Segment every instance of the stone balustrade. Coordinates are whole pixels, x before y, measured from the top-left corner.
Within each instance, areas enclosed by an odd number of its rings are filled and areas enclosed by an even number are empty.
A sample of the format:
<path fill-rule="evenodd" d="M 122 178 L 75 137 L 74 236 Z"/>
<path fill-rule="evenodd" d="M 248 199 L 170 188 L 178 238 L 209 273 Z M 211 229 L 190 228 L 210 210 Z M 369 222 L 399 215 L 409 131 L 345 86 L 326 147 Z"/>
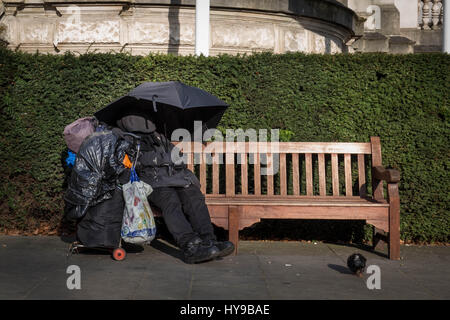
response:
<path fill-rule="evenodd" d="M 443 18 L 443 0 L 425 0 L 423 1 L 418 1 L 418 29 L 427 30 L 436 30 L 442 28 Z"/>

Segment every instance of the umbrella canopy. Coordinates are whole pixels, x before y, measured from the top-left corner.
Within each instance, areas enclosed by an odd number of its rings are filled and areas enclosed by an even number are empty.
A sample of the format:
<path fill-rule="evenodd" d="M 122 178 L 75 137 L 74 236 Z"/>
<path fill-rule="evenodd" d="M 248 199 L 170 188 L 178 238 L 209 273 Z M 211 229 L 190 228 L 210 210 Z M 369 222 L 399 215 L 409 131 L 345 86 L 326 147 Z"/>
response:
<path fill-rule="evenodd" d="M 163 133 L 170 139 L 172 133 L 175 129 L 182 128 L 187 129 L 192 135 L 194 131 L 194 121 L 202 121 L 202 130 L 215 128 L 219 122 L 228 105 L 217 97 L 201 89 L 184 84 L 178 81 L 172 81 L 170 82 L 145 82 L 129 92 L 127 95 L 122 97 L 111 103 L 101 110 L 95 113 L 97 119 L 111 125 L 116 126 L 116 121 L 125 115 L 134 112 L 147 115 L 155 124 L 158 132 Z"/>

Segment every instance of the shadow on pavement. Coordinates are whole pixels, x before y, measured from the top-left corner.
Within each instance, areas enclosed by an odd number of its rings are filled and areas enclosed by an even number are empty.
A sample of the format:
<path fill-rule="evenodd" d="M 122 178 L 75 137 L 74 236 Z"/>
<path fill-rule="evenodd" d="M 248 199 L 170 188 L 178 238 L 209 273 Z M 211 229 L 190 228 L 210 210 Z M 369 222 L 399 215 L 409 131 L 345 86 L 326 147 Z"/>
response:
<path fill-rule="evenodd" d="M 181 260 L 183 261 L 183 253 L 179 250 L 163 242 L 158 239 L 156 239 L 151 242 L 150 246 L 164 253 Z"/>
<path fill-rule="evenodd" d="M 371 245 L 363 244 L 347 243 L 343 243 L 339 242 L 339 243 L 324 241 L 325 244 L 330 244 L 337 245 L 345 247 L 354 248 L 358 250 L 365 251 L 361 253 L 363 254 L 365 252 L 373 254 L 383 258 L 388 259 L 388 255 L 385 253 L 383 253 L 378 250 L 374 250 L 372 246 Z"/>
<path fill-rule="evenodd" d="M 334 270 L 342 274 L 349 274 L 351 275 L 352 273 L 347 267 L 339 265 L 332 264 L 328 264 L 328 266 L 329 268 Z"/>

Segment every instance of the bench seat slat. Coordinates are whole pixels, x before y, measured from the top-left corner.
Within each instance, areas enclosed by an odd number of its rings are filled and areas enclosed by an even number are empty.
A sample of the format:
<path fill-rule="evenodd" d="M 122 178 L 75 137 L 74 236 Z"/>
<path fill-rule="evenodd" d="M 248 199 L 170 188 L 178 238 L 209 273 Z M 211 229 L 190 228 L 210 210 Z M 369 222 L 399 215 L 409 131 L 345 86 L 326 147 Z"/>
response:
<path fill-rule="evenodd" d="M 224 202 L 217 202 L 207 201 L 207 205 L 231 205 L 254 206 L 293 206 L 316 207 L 384 207 L 388 208 L 390 204 L 376 203 L 369 203 L 371 202 L 363 203 L 359 203 L 331 202 L 333 201 L 320 203 L 315 201 L 311 202 L 291 202 L 293 201 L 277 202 L 274 201 L 270 202 L 264 202 L 258 201 L 260 202 L 249 203 L 245 201 L 230 201 L 226 203 Z"/>
<path fill-rule="evenodd" d="M 206 194 L 204 197 L 213 199 L 217 198 L 238 199 L 236 198 L 253 199 L 288 199 L 290 200 L 299 198 L 300 199 L 305 199 L 318 200 L 325 199 L 323 200 L 344 201 L 365 201 L 372 200 L 370 196 L 363 198 L 359 196 L 353 196 L 349 197 L 343 196 L 322 196 L 292 195 L 280 196 L 282 195 L 274 195 L 270 196 L 266 195 L 255 195 L 251 194 L 247 195 L 236 194 L 232 196 L 228 196 L 225 194 Z M 384 201 L 386 200 L 376 200 L 378 201 L 373 200 L 373 201 L 377 202 Z"/>
<path fill-rule="evenodd" d="M 325 198 L 319 199 L 317 196 L 315 200 L 310 197 L 306 197 L 302 199 L 298 197 L 285 198 L 275 197 L 269 197 L 257 197 L 249 198 L 245 197 L 221 198 L 206 198 L 206 203 L 209 205 L 234 205 L 257 206 L 301 206 L 346 207 L 368 207 L 372 206 L 379 207 L 387 207 L 390 205 L 385 201 L 381 201 L 375 202 L 370 200 L 357 197 L 354 200 L 350 199 L 336 201 L 336 199 L 331 199 Z"/>
<path fill-rule="evenodd" d="M 386 220 L 390 207 L 374 206 L 365 207 L 363 211 L 361 207 L 353 206 L 312 206 L 308 205 L 302 206 L 288 206 L 270 205 L 266 206 L 250 205 L 242 207 L 241 219 L 313 219 L 330 219 L 345 220 L 349 219 L 356 220 Z"/>
<path fill-rule="evenodd" d="M 288 199 L 267 199 L 268 197 L 259 197 L 255 199 L 245 199 L 245 197 L 236 197 L 231 198 L 219 197 L 207 197 L 206 202 L 211 211 L 212 217 L 223 216 L 224 218 L 228 216 L 227 208 L 231 205 L 232 206 L 241 205 L 245 207 L 251 207 L 256 209 L 248 213 L 251 215 L 253 211 L 255 215 L 260 214 L 262 208 L 267 207 L 271 207 L 275 209 L 279 209 L 282 207 L 301 207 L 330 208 L 359 208 L 363 207 L 367 208 L 371 207 L 378 208 L 388 208 L 390 204 L 385 201 L 374 202 L 372 199 L 363 199 L 356 197 L 352 200 L 341 200 L 339 201 L 326 199 L 320 200 L 311 200 L 311 197 L 306 197 L 302 200 L 299 200 L 296 196 L 296 200 Z M 161 212 L 157 207 L 151 206 L 154 216 L 161 216 Z M 333 218 L 336 219 L 340 219 L 337 213 Z M 376 217 L 371 217 L 372 219 L 376 219 Z M 346 215 L 347 218 L 352 218 L 350 217 Z"/>

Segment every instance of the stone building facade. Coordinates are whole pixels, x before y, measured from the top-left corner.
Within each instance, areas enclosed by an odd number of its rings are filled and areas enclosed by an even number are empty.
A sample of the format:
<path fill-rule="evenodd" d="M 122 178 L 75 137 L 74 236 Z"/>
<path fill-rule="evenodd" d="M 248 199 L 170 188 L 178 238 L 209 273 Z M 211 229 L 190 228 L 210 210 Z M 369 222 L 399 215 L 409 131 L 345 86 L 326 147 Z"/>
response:
<path fill-rule="evenodd" d="M 443 10 L 444 2 L 439 0 L 340 0 L 340 2 L 355 11 L 359 17 L 365 19 L 363 31 L 358 33 L 362 36 L 353 45 L 354 51 L 371 52 L 376 51 L 396 53 L 431 52 L 438 52 L 442 51 L 443 34 L 442 30 L 443 22 Z"/>
<path fill-rule="evenodd" d="M 210 19 L 210 55 L 228 53 L 232 54 L 268 51 L 276 53 L 295 51 L 310 53 L 370 52 L 375 51 L 402 53 L 428 51 L 439 51 L 442 40 L 441 22 L 442 18 L 437 12 L 443 8 L 440 1 L 394 0 L 211 0 Z M 68 51 L 77 53 L 94 52 L 127 52 L 138 55 L 144 55 L 150 52 L 168 53 L 185 55 L 194 53 L 195 41 L 195 0 L 0 0 L 0 36 L 10 49 L 32 52 L 62 53 Z M 415 19 L 415 24 L 410 20 Z"/>

